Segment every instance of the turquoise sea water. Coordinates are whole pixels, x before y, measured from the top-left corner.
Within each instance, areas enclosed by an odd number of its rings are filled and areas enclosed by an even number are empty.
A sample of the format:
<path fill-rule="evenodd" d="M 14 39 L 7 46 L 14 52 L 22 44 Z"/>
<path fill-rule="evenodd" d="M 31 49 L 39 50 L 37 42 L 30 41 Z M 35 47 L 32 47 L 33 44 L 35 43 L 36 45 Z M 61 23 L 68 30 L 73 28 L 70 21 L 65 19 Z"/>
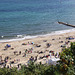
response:
<path fill-rule="evenodd" d="M 5 39 L 9 39 L 20 38 L 30 36 L 42 35 L 49 34 L 52 32 L 63 30 L 71 29 L 73 28 L 69 27 L 62 25 L 60 25 L 56 22 L 59 21 L 60 21 L 68 23 L 73 24 L 75 25 L 75 0 L 0 0 L 0 40 Z"/>

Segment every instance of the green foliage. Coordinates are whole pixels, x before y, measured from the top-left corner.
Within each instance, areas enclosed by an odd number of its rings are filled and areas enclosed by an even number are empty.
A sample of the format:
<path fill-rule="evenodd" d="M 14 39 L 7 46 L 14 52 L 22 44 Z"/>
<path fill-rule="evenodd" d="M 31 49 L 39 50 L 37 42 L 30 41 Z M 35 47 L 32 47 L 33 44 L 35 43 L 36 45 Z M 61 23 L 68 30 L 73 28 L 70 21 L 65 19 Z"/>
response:
<path fill-rule="evenodd" d="M 75 42 L 72 42 L 71 45 L 71 50 L 74 56 L 75 56 Z"/>
<path fill-rule="evenodd" d="M 75 66 L 71 66 L 73 67 L 68 67 L 68 72 L 67 70 L 68 75 L 75 75 Z"/>
<path fill-rule="evenodd" d="M 0 75 L 6 75 L 8 71 L 8 69 L 6 68 L 0 68 Z"/>
<path fill-rule="evenodd" d="M 75 74 L 74 70 L 75 70 L 74 68 L 75 64 L 75 42 L 70 44 L 72 45 L 68 48 L 65 48 L 60 54 L 60 59 L 62 60 L 59 61 L 60 65 L 59 63 L 60 69 L 59 69 L 63 75 L 72 75 L 70 74 L 74 75 Z"/>
<path fill-rule="evenodd" d="M 9 69 L 5 68 L 0 68 L 0 75 L 18 75 L 18 72 L 16 68 Z"/>
<path fill-rule="evenodd" d="M 17 68 L 11 68 L 13 69 L 9 69 L 6 75 L 18 75 L 18 71 Z"/>

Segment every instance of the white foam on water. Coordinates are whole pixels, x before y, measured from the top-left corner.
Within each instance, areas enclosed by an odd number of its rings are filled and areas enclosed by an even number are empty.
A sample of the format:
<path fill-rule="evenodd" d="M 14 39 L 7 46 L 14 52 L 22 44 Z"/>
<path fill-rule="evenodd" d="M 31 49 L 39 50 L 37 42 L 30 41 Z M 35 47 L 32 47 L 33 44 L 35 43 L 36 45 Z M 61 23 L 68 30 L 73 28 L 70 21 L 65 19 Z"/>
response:
<path fill-rule="evenodd" d="M 56 31 L 43 35 L 37 35 L 40 36 L 48 36 L 53 35 L 57 35 L 65 33 L 67 33 L 75 31 L 75 28 L 67 30 Z"/>
<path fill-rule="evenodd" d="M 0 36 L 3 38 L 5 36 Z"/>
<path fill-rule="evenodd" d="M 0 42 L 9 42 L 14 41 L 18 41 L 26 39 L 30 39 L 38 37 L 42 37 L 52 35 L 57 35 L 65 33 L 71 32 L 75 31 L 75 28 L 67 30 L 55 31 L 47 34 L 39 35 L 32 36 L 28 35 L 27 36 L 25 35 L 16 35 L 18 36 L 14 39 L 12 39 L 0 40 Z M 4 37 L 3 35 L 2 37 Z"/>
<path fill-rule="evenodd" d="M 6 39 L 0 40 L 0 42 L 9 42 L 14 41 L 18 41 L 26 39 L 30 39 L 38 37 L 36 36 L 26 36 L 22 35 L 24 36 L 20 35 L 16 35 L 18 36 L 14 39 Z"/>
<path fill-rule="evenodd" d="M 23 38 L 23 36 L 21 35 L 17 35 L 18 38 Z"/>

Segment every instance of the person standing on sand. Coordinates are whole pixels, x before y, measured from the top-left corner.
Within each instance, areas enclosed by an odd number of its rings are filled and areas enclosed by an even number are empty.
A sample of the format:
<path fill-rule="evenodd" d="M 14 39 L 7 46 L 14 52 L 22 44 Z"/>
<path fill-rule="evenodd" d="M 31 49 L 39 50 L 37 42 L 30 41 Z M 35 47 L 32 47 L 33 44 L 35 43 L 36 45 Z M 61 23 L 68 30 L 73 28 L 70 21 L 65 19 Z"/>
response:
<path fill-rule="evenodd" d="M 35 58 L 34 62 L 37 61 L 37 56 L 35 56 Z"/>
<path fill-rule="evenodd" d="M 25 52 L 25 56 L 26 58 L 26 54 Z"/>
<path fill-rule="evenodd" d="M 32 61 L 34 61 L 34 57 L 32 56 L 31 55 L 30 61 L 34 62 Z"/>
<path fill-rule="evenodd" d="M 51 52 L 49 53 L 50 55 L 50 59 L 51 57 Z"/>
<path fill-rule="evenodd" d="M 11 61 L 10 63 L 10 69 L 11 67 Z"/>

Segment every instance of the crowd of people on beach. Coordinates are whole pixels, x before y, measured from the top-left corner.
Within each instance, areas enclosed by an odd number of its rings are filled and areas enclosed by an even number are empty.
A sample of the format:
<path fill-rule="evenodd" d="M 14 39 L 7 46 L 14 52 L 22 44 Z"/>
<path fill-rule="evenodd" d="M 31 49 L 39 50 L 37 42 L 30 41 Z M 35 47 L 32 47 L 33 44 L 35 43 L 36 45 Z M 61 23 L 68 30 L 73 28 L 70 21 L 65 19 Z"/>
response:
<path fill-rule="evenodd" d="M 13 51 L 14 55 L 18 56 L 19 55 L 23 55 L 21 56 L 27 58 L 27 54 L 32 54 L 33 52 L 38 54 L 35 56 L 31 55 L 31 56 L 28 61 L 32 61 L 37 62 L 35 61 L 40 60 L 44 58 L 48 59 L 49 57 L 51 59 L 52 56 L 56 57 L 54 58 L 59 58 L 59 56 L 60 56 L 58 52 L 55 53 L 53 50 L 48 50 L 47 48 L 49 48 L 52 44 L 47 42 L 47 40 L 43 40 L 43 42 L 46 42 L 46 48 L 44 51 L 34 51 L 34 47 L 36 47 L 37 48 L 43 46 L 40 44 L 35 44 L 34 42 L 22 43 L 22 45 L 30 45 L 34 46 L 28 49 L 25 49 L 25 52 L 22 52 L 22 50 L 18 51 L 15 51 L 14 49 L 15 48 L 10 47 L 12 46 L 8 44 L 6 44 L 5 49 L 6 50 L 9 48 L 13 49 L 12 50 L 14 50 L 14 51 Z M 6 64 L 8 69 L 9 67 L 9 65 L 7 65 L 8 61 L 12 59 L 8 56 L 5 57 L 3 61 L 2 56 L 0 56 L 0 68 L 1 66 L 6 67 Z M 60 40 L 62 41 L 59 41 L 59 43 L 62 43 L 62 44 L 63 45 L 59 46 L 63 48 L 71 42 L 69 41 L 75 38 L 72 37 L 67 37 L 65 38 L 69 40 L 67 42 L 66 40 L 64 44 L 63 43 L 64 41 Z M 9 62 L 11 68 L 11 64 L 14 64 L 16 62 L 20 62 L 20 59 L 15 59 Z M 44 55 L 40 56 L 38 55 L 42 54 Z M 47 52 L 47 54 L 43 54 L 44 53 Z M 16 66 L 19 67 L 19 64 Z M 56 39 L 51 39 L 54 40 Z M 61 39 L 60 37 L 59 39 Z"/>

